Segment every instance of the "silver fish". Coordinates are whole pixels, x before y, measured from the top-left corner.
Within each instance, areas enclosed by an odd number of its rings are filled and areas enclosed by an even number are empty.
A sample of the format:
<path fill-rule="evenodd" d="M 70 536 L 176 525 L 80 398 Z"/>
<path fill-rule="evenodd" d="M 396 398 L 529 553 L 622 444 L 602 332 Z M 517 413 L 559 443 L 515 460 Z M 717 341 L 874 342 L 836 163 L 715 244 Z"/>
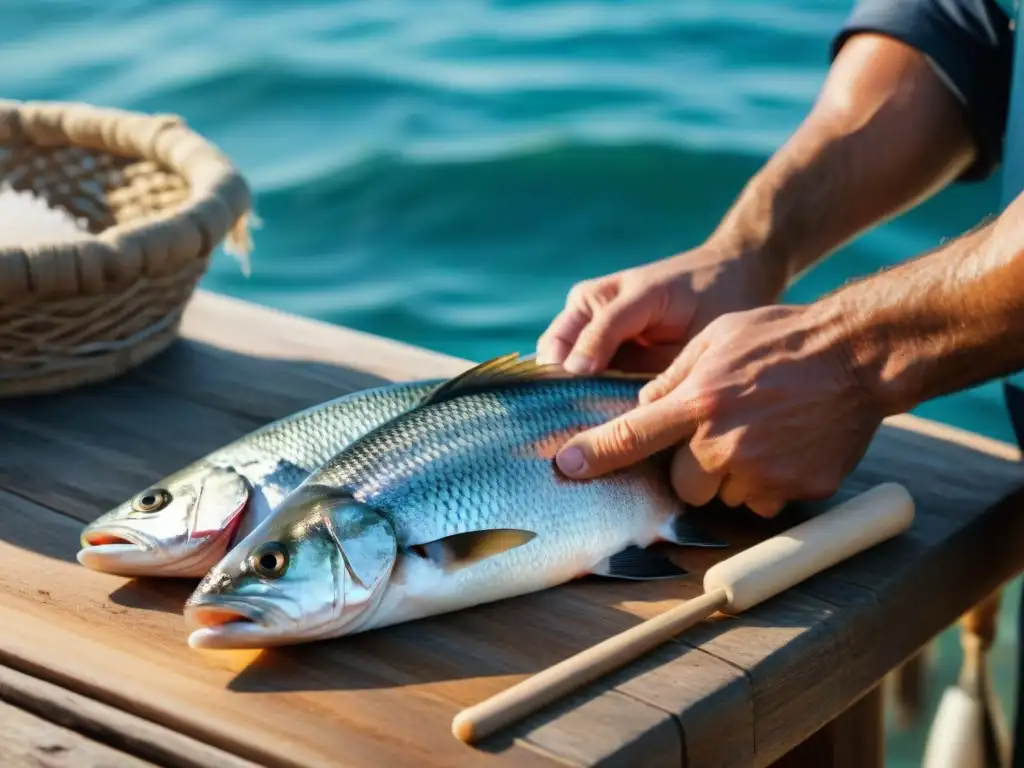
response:
<path fill-rule="evenodd" d="M 234 543 L 242 539 L 270 514 L 271 510 L 315 470 L 349 443 L 417 403 L 445 380 L 440 379 L 391 384 L 352 393 L 282 418 L 240 438 L 181 469 L 96 519 L 83 529 L 78 561 L 90 569 L 128 576 L 203 577 Z"/>
<path fill-rule="evenodd" d="M 693 529 L 669 483 L 666 453 L 595 480 L 577 482 L 560 475 L 552 461 L 556 450 L 571 434 L 603 422 L 635 406 L 643 381 L 626 375 L 572 376 L 555 366 L 540 366 L 511 355 L 483 364 L 439 387 L 424 403 L 361 437 L 315 472 L 205 576 L 185 605 L 190 645 L 196 648 L 252 648 L 311 641 L 355 633 L 549 588 L 587 574 L 641 579 L 679 576 L 686 572 L 648 547 L 659 540 L 694 546 L 727 546 Z"/>

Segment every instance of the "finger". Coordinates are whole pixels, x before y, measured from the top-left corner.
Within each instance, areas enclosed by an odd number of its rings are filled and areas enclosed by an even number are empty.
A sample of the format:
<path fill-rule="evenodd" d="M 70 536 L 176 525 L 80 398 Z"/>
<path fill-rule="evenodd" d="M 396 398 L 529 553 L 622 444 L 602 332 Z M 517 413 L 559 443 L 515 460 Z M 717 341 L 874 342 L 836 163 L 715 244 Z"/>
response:
<path fill-rule="evenodd" d="M 682 350 L 672 363 L 660 374 L 649 382 L 640 391 L 638 395 L 640 404 L 649 404 L 663 397 L 678 386 L 691 372 L 700 357 L 707 350 L 710 341 L 701 334 L 691 340 Z"/>
<path fill-rule="evenodd" d="M 564 308 L 554 319 L 538 340 L 536 360 L 539 364 L 562 364 L 568 356 L 580 333 L 590 320 L 589 309 L 574 306 Z"/>
<path fill-rule="evenodd" d="M 744 504 L 746 500 L 753 490 L 750 484 L 744 479 L 742 475 L 728 474 L 723 480 L 718 493 L 720 500 L 728 507 L 735 508 Z"/>
<path fill-rule="evenodd" d="M 698 424 L 696 403 L 672 398 L 666 398 L 647 406 L 641 406 L 605 423 L 578 434 L 565 443 L 556 456 L 558 468 L 569 477 L 581 479 L 596 477 L 637 462 L 680 441 L 689 439 Z"/>
<path fill-rule="evenodd" d="M 723 477 L 722 473 L 705 469 L 696 458 L 688 444 L 683 444 L 674 454 L 670 469 L 670 479 L 677 496 L 687 504 L 697 507 L 703 506 L 711 501 L 718 492 Z"/>
<path fill-rule="evenodd" d="M 760 516 L 766 518 L 772 518 L 779 514 L 785 505 L 784 501 L 777 499 L 765 497 L 767 498 L 759 498 L 747 499 L 745 504 L 751 511 Z"/>
<path fill-rule="evenodd" d="M 580 374 L 593 373 L 606 369 L 612 357 L 621 344 L 643 332 L 650 318 L 651 306 L 635 297 L 618 297 L 608 304 L 595 310 L 589 322 L 580 332 L 564 365 L 570 372 Z"/>

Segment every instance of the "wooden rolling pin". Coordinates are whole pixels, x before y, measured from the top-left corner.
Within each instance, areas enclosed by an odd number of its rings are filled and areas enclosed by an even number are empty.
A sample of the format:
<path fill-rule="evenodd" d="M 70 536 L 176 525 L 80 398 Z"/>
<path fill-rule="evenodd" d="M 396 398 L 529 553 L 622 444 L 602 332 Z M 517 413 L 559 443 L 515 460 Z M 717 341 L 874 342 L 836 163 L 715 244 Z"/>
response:
<path fill-rule="evenodd" d="M 914 516 L 914 503 L 904 486 L 885 482 L 813 518 L 753 546 L 709 568 L 703 580 L 705 593 L 542 671 L 480 703 L 459 712 L 451 723 L 454 736 L 465 743 L 473 743 L 531 714 L 564 695 L 633 660 L 718 611 L 742 612 L 840 561 L 907 530 Z"/>

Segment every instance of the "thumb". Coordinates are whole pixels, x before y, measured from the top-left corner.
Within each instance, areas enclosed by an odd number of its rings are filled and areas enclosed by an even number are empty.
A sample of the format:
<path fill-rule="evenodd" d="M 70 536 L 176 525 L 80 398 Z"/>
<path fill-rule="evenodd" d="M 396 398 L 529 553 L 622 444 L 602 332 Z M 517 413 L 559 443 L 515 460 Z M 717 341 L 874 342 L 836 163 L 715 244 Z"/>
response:
<path fill-rule="evenodd" d="M 691 437 L 698 425 L 697 401 L 682 401 L 674 397 L 661 399 L 652 403 L 640 406 L 608 422 L 576 435 L 565 443 L 554 458 L 559 469 L 570 478 L 583 479 L 593 478 L 638 462 L 659 451 Z"/>
<path fill-rule="evenodd" d="M 595 309 L 592 318 L 580 332 L 571 352 L 563 365 L 568 371 L 578 374 L 592 373 L 606 369 L 621 344 L 640 335 L 650 322 L 651 306 L 642 297 L 634 296 L 624 297 L 620 296 L 603 307 Z"/>

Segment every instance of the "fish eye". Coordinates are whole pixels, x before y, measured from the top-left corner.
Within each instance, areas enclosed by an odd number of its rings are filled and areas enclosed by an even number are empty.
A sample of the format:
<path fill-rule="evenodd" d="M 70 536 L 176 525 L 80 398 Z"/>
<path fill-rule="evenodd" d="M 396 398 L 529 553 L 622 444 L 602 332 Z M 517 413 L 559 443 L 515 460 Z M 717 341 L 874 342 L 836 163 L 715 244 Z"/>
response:
<path fill-rule="evenodd" d="M 271 542 L 261 546 L 250 555 L 249 564 L 253 571 L 265 578 L 275 579 L 283 576 L 288 564 L 288 555 L 284 546 L 276 542 Z"/>
<path fill-rule="evenodd" d="M 135 497 L 132 502 L 132 507 L 135 511 L 147 513 L 155 512 L 167 506 L 171 500 L 171 496 L 165 489 L 149 489 L 142 492 Z"/>

